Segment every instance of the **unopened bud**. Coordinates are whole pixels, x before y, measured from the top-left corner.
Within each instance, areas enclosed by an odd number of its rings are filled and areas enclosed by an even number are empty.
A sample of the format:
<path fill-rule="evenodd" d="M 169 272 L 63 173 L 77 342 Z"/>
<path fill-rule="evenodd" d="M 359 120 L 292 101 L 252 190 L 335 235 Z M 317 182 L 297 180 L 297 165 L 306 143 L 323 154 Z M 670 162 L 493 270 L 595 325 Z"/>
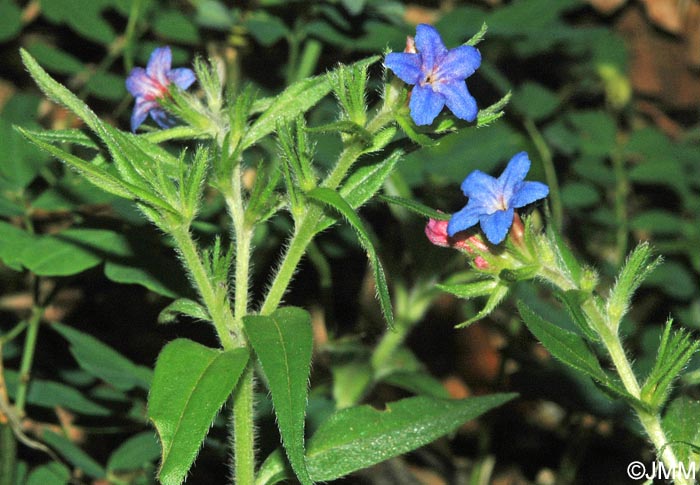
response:
<path fill-rule="evenodd" d="M 425 228 L 425 234 L 432 243 L 438 246 L 445 247 L 450 247 L 461 250 L 473 255 L 477 252 L 488 252 L 489 248 L 484 242 L 478 234 L 469 236 L 465 233 L 459 233 L 453 237 L 448 236 L 447 231 L 448 221 L 444 220 L 437 220 L 430 218 Z M 480 269 L 485 269 L 489 267 L 488 262 L 481 256 L 476 255 L 474 259 L 474 265 Z"/>
<path fill-rule="evenodd" d="M 407 53 L 417 53 L 415 46 L 414 38 L 410 36 L 407 36 L 406 41 L 406 46 L 404 52 Z"/>

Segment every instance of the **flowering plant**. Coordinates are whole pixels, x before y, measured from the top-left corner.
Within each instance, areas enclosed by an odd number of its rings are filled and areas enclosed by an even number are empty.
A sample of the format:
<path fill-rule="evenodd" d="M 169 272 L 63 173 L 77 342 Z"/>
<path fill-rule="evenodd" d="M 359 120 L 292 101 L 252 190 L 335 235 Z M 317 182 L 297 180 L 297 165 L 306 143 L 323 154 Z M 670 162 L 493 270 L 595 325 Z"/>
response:
<path fill-rule="evenodd" d="M 506 115 L 510 91 L 491 105 L 472 95 L 465 82 L 482 68 L 489 89 L 502 84 L 476 46 L 485 37 L 486 27 L 458 46 L 427 23 L 419 23 L 404 52 L 373 55 L 314 76 L 306 63 L 322 54 L 312 38 L 289 70 L 285 88 L 275 95 L 240 84 L 237 70 L 225 64 L 226 55 L 195 59 L 191 69 L 176 59 L 176 46 L 156 46 L 144 67 L 128 65 L 124 86 L 133 99 L 129 130 L 122 130 L 95 113 L 85 100 L 52 77 L 29 50 L 20 51 L 25 67 L 46 96 L 72 113 L 87 130 L 16 128 L 22 136 L 78 174 L 82 191 L 86 181 L 125 216 L 116 229 L 84 227 L 44 235 L 18 235 L 15 225 L 1 222 L 9 234 L 28 248 L 11 257 L 0 242 L 0 256 L 5 263 L 49 277 L 69 276 L 101 264 L 113 280 L 140 284 L 168 299 L 157 318 L 159 323 L 186 322 L 159 351 L 154 367 L 139 365 L 73 326 L 51 321 L 51 329 L 67 342 L 79 367 L 98 385 L 87 400 L 31 376 L 36 337 L 53 293 L 36 284 L 37 301 L 30 317 L 0 337 L 0 348 L 27 330 L 21 366 L 8 395 L 0 372 L 0 419 L 0 443 L 15 446 L 6 455 L 14 471 L 18 442 L 50 455 L 56 476 L 70 475 L 114 483 L 187 482 L 202 446 L 212 447 L 232 468 L 230 476 L 239 485 L 271 485 L 289 479 L 305 484 L 335 480 L 397 457 L 462 429 L 464 424 L 519 398 L 504 382 L 482 395 L 450 395 L 409 348 L 406 341 L 434 304 L 449 294 L 469 308 L 468 320 L 450 322 L 460 329 L 490 317 L 510 314 L 513 329 L 522 323 L 551 356 L 634 415 L 658 460 L 674 470 L 698 449 L 673 427 L 674 389 L 700 343 L 668 320 L 644 380 L 629 356 L 626 325 L 634 294 L 660 263 L 648 243 L 640 243 L 621 265 L 608 292 L 598 271 L 580 262 L 563 239 L 561 194 L 534 119 L 544 115 L 531 111 L 522 116 L 543 167 L 520 146 L 497 178 L 485 173 L 495 167 L 463 153 L 482 142 L 483 130 Z M 331 337 L 318 308 L 296 295 L 293 289 L 310 285 L 306 260 L 325 281 L 334 279 L 332 245 L 324 245 L 328 228 L 347 226 L 369 262 L 367 282 L 384 325 L 371 349 L 359 338 Z M 104 468 L 57 434 L 28 438 L 22 423 L 26 405 L 54 400 L 33 391 L 31 381 L 69 396 L 68 404 L 100 417 L 102 400 L 123 403 L 129 393 L 143 397 L 128 413 L 143 431 L 117 450 Z M 458 178 L 439 173 L 439 163 L 424 169 L 448 179 L 450 195 L 461 177 L 463 198 L 427 197 L 445 213 L 416 200 L 401 165 L 446 150 L 459 135 L 472 137 L 454 156 L 461 157 Z M 376 234 L 360 209 L 374 201 L 383 205 L 396 227 L 416 249 L 405 259 L 391 256 Z M 530 303 L 522 294 L 536 284 L 560 304 L 558 313 Z M 123 471 L 131 455 L 144 455 L 138 474 Z M 381 410 L 374 406 L 387 388 L 396 389 Z M 426 273 L 405 274 L 409 267 L 431 266 Z M 60 256 L 75 250 L 80 264 Z M 141 221 L 148 221 L 158 232 L 145 233 Z M 288 31 L 290 44 L 302 34 Z M 498 136 L 492 146 L 511 143 Z M 510 312 L 508 296 L 519 299 Z M 272 29 L 250 30 L 261 37 Z M 419 247 L 426 240 L 440 248 Z M 515 96 L 512 110 L 522 110 Z"/>

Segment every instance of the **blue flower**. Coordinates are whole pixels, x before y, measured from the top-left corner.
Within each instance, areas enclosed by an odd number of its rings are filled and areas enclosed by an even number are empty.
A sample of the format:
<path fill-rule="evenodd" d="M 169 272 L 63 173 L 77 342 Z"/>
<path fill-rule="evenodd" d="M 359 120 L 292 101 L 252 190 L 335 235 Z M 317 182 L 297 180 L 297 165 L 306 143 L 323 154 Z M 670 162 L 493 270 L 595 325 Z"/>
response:
<path fill-rule="evenodd" d="M 152 118 L 160 127 L 165 128 L 173 125 L 174 121 L 158 104 L 158 99 L 167 95 L 169 85 L 172 83 L 184 90 L 190 87 L 195 81 L 195 74 L 191 69 L 185 68 L 171 69 L 172 56 L 170 46 L 156 48 L 151 55 L 146 68 L 134 67 L 126 81 L 126 89 L 137 99 L 131 119 L 131 128 L 134 132 L 144 121 L 149 113 Z"/>
<path fill-rule="evenodd" d="M 415 85 L 412 91 L 410 103 L 410 113 L 416 125 L 430 125 L 446 104 L 456 117 L 470 122 L 475 119 L 478 111 L 476 101 L 470 94 L 464 81 L 481 65 L 481 54 L 475 47 L 463 45 L 447 51 L 437 30 L 429 25 L 421 24 L 417 26 L 415 40 L 415 52 L 393 53 L 386 54 L 385 65 L 406 83 Z"/>
<path fill-rule="evenodd" d="M 531 163 L 526 152 L 521 152 L 512 157 L 506 168 L 499 178 L 492 177 L 478 170 L 473 171 L 462 183 L 461 188 L 464 194 L 469 198 L 468 203 L 464 208 L 453 215 L 449 222 L 447 232 L 451 238 L 458 232 L 469 228 L 479 223 L 489 242 L 493 244 L 499 244 L 504 240 L 513 222 L 514 214 L 514 209 L 522 207 L 547 196 L 549 192 L 548 186 L 542 183 L 524 181 L 525 176 L 529 170 Z"/>

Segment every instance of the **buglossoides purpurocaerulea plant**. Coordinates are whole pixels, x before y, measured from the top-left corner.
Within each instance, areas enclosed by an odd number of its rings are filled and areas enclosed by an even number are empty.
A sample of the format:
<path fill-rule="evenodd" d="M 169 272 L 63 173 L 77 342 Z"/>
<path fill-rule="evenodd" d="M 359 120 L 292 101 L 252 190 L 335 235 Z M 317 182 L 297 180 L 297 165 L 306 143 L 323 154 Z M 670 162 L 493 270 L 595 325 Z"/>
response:
<path fill-rule="evenodd" d="M 476 129 L 501 117 L 510 95 L 481 110 L 464 82 L 482 63 L 476 45 L 484 36 L 485 28 L 463 45 L 447 50 L 436 28 L 421 23 L 403 53 L 387 53 L 381 96 L 375 106 L 366 106 L 368 70 L 382 58 L 374 56 L 292 84 L 275 97 L 263 98 L 247 87 L 232 93 L 215 64 L 196 59 L 193 69 L 172 66 L 170 47 L 156 48 L 145 68 L 134 67 L 125 84 L 135 99 L 130 132 L 113 127 L 96 116 L 76 95 L 50 77 L 29 53 L 21 51 L 26 68 L 46 95 L 78 116 L 100 142 L 74 130 L 48 132 L 19 129 L 33 143 L 66 163 L 102 190 L 132 201 L 149 221 L 170 238 L 197 297 L 176 299 L 162 314 L 182 314 L 212 325 L 220 345 L 215 349 L 181 337 L 167 344 L 159 354 L 148 400 L 148 417 L 159 435 L 162 451 L 158 479 L 165 484 L 183 484 L 212 423 L 222 409 L 229 414 L 233 478 L 238 485 L 269 485 L 294 476 L 302 484 L 332 480 L 422 446 L 458 428 L 462 424 L 516 397 L 510 393 L 455 400 L 421 395 L 392 402 L 382 412 L 360 402 L 377 380 L 369 379 L 307 438 L 305 426 L 313 345 L 310 314 L 302 308 L 282 305 L 297 268 L 318 234 L 336 224 L 349 223 L 369 259 L 380 307 L 388 328 L 371 357 L 371 370 L 374 377 L 384 375 L 415 321 L 396 321 L 386 276 L 370 231 L 357 210 L 376 196 L 430 218 L 424 232 L 433 243 L 463 251 L 472 267 L 468 282 L 447 282 L 439 287 L 462 298 L 487 297 L 485 308 L 463 325 L 485 317 L 504 299 L 515 282 L 529 280 L 547 285 L 565 305 L 581 333 L 571 333 L 546 320 L 521 303 L 517 306 L 526 325 L 551 354 L 632 407 L 657 453 L 670 468 L 678 464 L 674 444 L 669 443 L 659 417 L 674 381 L 699 345 L 690 336 L 667 325 L 654 368 L 645 381 L 639 381 L 624 350 L 618 329 L 637 287 L 659 261 L 644 242 L 633 251 L 607 296 L 600 294 L 595 270 L 576 261 L 551 223 L 544 230 L 533 213 L 520 215 L 515 210 L 543 204 L 549 188 L 540 182 L 524 180 L 531 164 L 526 152 L 516 154 L 498 179 L 478 171 L 467 176 L 461 187 L 469 202 L 451 217 L 414 201 L 379 194 L 403 155 L 402 147 L 437 144 L 443 134 L 459 129 Z M 269 270 L 269 283 L 261 300 L 251 301 L 251 262 L 255 256 L 254 238 L 274 215 L 285 211 L 293 223 L 277 265 Z M 256 456 L 254 394 L 256 388 L 269 390 L 281 439 L 280 448 L 265 458 Z M 198 244 L 193 227 L 203 206 L 205 190 L 219 193 L 226 205 L 231 233 L 221 233 L 209 248 Z M 324 172 L 315 159 L 310 134 L 341 137 L 342 147 L 330 169 Z M 270 138 L 278 145 L 279 159 L 257 165 L 253 183 L 245 183 L 246 153 Z M 308 126 L 304 114 L 331 92 L 339 104 L 337 121 L 322 126 Z M 76 156 L 65 144 L 77 145 L 110 163 Z M 169 141 L 188 147 L 177 155 L 163 147 Z M 160 128 L 138 132 L 149 115 Z M 606 355 L 590 350 L 597 345 Z M 610 370 L 600 359 L 610 359 Z"/>

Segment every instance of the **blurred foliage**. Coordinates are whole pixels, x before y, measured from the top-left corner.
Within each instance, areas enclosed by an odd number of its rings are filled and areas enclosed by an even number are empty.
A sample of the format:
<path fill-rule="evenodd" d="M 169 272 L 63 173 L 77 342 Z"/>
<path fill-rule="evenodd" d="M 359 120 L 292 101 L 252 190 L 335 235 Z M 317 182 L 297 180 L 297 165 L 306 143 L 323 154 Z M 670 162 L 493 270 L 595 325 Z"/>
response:
<path fill-rule="evenodd" d="M 175 65 L 188 65 L 196 54 L 218 58 L 234 88 L 249 82 L 262 93 L 278 93 L 286 83 L 324 71 L 335 64 L 390 50 L 402 50 L 417 21 L 434 23 L 449 47 L 465 41 L 487 22 L 487 39 L 479 45 L 485 62 L 469 86 L 483 108 L 513 91 L 506 117 L 489 126 L 448 135 L 436 146 L 416 149 L 399 162 L 400 170 L 385 188 L 386 194 L 419 198 L 424 204 L 450 212 L 464 205 L 457 185 L 470 170 L 494 171 L 516 151 L 527 150 L 533 161 L 532 177 L 550 183 L 552 211 L 572 247 L 610 280 L 635 242 L 648 239 L 667 261 L 650 276 L 634 309 L 623 324 L 639 364 L 653 361 L 663 322 L 670 313 L 686 328 L 700 331 L 700 167 L 700 140 L 696 106 L 675 114 L 681 129 L 672 136 L 640 111 L 628 77 L 628 51 L 607 20 L 575 0 L 516 0 L 509 2 L 423 2 L 422 6 L 381 0 L 257 1 L 235 6 L 216 0 L 0 0 L 0 51 L 3 61 L 0 91 L 0 323 L 5 386 L 11 399 L 16 398 L 23 352 L 13 333 L 40 311 L 48 325 L 41 328 L 33 377 L 26 396 L 26 428 L 60 455 L 60 462 L 22 448 L 14 483 L 66 483 L 75 470 L 102 483 L 152 484 L 159 451 L 145 419 L 144 407 L 154 358 L 163 341 L 185 334 L 212 341 L 186 324 L 156 329 L 154 316 L 174 298 L 191 296 L 168 244 L 129 205 L 99 190 L 26 142 L 12 127 L 82 128 L 72 115 L 45 100 L 29 80 L 19 60 L 18 48 L 25 47 L 46 69 L 89 103 L 103 118 L 126 128 L 131 104 L 123 83 L 130 67 L 145 64 L 154 46 L 172 45 Z M 456 309 L 454 300 L 438 299 L 433 284 L 465 268 L 463 258 L 423 241 L 422 222 L 399 208 L 375 205 L 365 209 L 377 232 L 395 298 L 396 318 L 422 322 L 410 344 L 433 374 L 406 349 L 382 378 L 388 384 L 374 394 L 404 392 L 436 395 L 443 391 L 437 380 L 464 368 L 442 324 L 453 325 L 475 314 L 477 307 L 468 302 Z M 321 356 L 309 402 L 311 428 L 338 403 L 357 400 L 350 387 L 328 382 L 359 382 L 367 376 L 361 360 L 379 329 L 378 310 L 359 296 L 365 278 L 362 254 L 350 229 L 345 226 L 321 237 L 290 298 L 303 304 L 331 303 L 324 322 L 329 338 L 319 343 Z M 626 431 L 614 430 L 617 444 L 636 439 L 635 427 L 599 389 L 548 359 L 539 359 L 512 306 L 507 305 L 490 318 L 501 340 L 499 375 L 486 386 L 520 391 L 526 400 L 554 402 L 568 417 L 553 437 L 543 428 L 532 434 L 554 447 L 596 434 L 582 415 L 631 423 Z M 533 462 L 574 476 L 585 455 L 565 447 L 550 456 L 531 456 L 527 441 L 491 421 L 477 457 L 519 462 L 523 475 L 534 481 Z M 665 417 L 675 440 L 694 442 L 697 432 L 676 423 L 689 413 L 697 419 L 698 379 L 688 378 L 680 388 Z M 256 270 L 270 265 L 290 221 L 276 217 L 269 229 L 256 235 Z M 546 295 L 519 288 L 516 295 L 549 320 L 576 331 L 559 305 Z M 198 226 L 199 238 L 206 241 L 219 231 L 223 201 L 210 198 Z M 205 445 L 204 463 L 221 463 L 226 434 L 220 422 Z M 309 115 L 310 126 L 332 122 L 329 98 Z M 276 157 L 276 147 L 263 143 L 249 155 L 249 165 Z M 190 483 L 209 483 L 225 471 L 195 468 Z M 520 412 L 503 420 L 525 433 L 537 426 Z M 316 147 L 319 161 L 338 147 L 325 136 Z M 484 383 L 476 368 L 469 368 L 461 378 Z M 260 394 L 260 415 L 271 414 L 267 397 Z M 141 285 L 149 291 L 114 286 L 108 282 Z M 618 449 L 619 463 L 629 463 L 630 452 Z M 471 352 L 487 356 L 488 344 Z"/>

